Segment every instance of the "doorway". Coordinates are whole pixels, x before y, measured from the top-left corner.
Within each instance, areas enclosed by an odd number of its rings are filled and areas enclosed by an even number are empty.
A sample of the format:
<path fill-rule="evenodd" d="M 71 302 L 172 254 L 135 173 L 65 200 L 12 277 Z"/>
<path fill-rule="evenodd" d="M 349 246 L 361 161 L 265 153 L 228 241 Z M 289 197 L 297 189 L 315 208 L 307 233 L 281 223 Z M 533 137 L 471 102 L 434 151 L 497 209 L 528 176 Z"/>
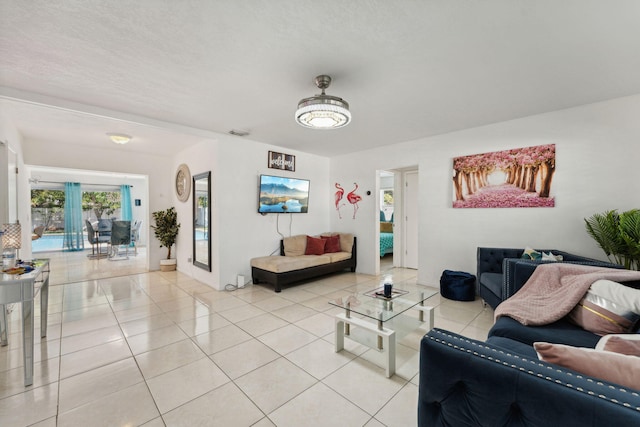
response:
<path fill-rule="evenodd" d="M 379 200 L 380 204 L 379 209 L 379 240 L 380 272 L 391 270 L 394 266 L 394 231 L 395 209 L 395 173 L 392 171 L 379 171 Z"/>
<path fill-rule="evenodd" d="M 36 226 L 44 230 L 40 237 L 32 239 L 29 251 L 32 257 L 43 257 L 50 258 L 52 267 L 51 279 L 53 284 L 97 278 L 114 277 L 126 274 L 147 272 L 149 268 L 147 245 L 149 233 L 148 191 L 148 176 L 128 174 L 34 166 L 26 166 L 29 177 L 29 191 L 32 207 L 29 226 L 34 230 Z M 96 249 L 100 253 L 100 246 L 88 242 L 89 232 L 95 232 L 95 223 L 114 219 L 130 221 L 132 225 L 142 223 L 136 233 L 132 233 L 132 243 L 127 247 L 128 259 L 115 261 L 95 254 Z M 82 234 L 71 250 L 63 250 L 65 219 L 64 203 L 65 197 L 65 182 L 80 183 L 82 207 L 81 221 L 82 225 Z M 109 246 L 103 242 L 102 252 Z M 122 199 L 123 194 L 127 195 L 126 199 Z"/>
<path fill-rule="evenodd" d="M 394 267 L 418 269 L 418 169 L 414 167 L 399 169 L 378 171 L 379 205 L 379 247 L 380 255 L 378 272 L 385 271 Z"/>

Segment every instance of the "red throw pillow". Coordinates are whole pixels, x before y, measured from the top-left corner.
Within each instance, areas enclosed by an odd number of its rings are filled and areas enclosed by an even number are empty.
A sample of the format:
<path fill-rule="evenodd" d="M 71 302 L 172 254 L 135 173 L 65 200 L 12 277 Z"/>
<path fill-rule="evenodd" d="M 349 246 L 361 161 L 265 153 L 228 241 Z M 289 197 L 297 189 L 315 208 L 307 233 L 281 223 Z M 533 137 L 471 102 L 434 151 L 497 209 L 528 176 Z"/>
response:
<path fill-rule="evenodd" d="M 307 235 L 307 242 L 306 246 L 305 255 L 323 255 L 325 248 L 325 240 L 320 238 L 315 238 Z"/>
<path fill-rule="evenodd" d="M 335 235 L 333 236 L 321 236 L 322 239 L 325 240 L 326 244 L 325 243 L 324 253 L 331 253 L 340 252 L 341 250 L 340 241 L 340 237 L 339 235 Z"/>

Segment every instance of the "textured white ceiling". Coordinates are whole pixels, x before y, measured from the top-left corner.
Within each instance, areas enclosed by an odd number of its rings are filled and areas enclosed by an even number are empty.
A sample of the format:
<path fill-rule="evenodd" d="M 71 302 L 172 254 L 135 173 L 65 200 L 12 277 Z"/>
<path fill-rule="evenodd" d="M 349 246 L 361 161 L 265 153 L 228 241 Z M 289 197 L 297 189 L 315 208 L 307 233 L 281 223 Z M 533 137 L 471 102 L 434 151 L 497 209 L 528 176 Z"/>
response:
<path fill-rule="evenodd" d="M 36 1 L 0 0 L 1 113 L 17 126 L 26 139 L 43 139 L 81 144 L 105 144 L 105 132 L 120 131 L 134 135 L 134 140 L 122 149 L 137 151 L 157 150 L 168 155 L 207 136 L 207 131 L 225 133 L 234 128 L 251 132 L 249 138 L 293 149 L 329 156 L 385 145 L 603 100 L 640 93 L 640 1 L 634 0 L 603 1 L 599 0 L 438 0 L 327 0 L 323 1 L 295 0 L 262 1 L 254 0 L 139 0 L 135 2 L 86 0 Z M 344 129 L 325 131 L 307 130 L 294 123 L 293 116 L 298 100 L 319 93 L 312 80 L 318 74 L 330 74 L 334 81 L 326 93 L 344 98 L 351 104 L 353 122 Z"/>

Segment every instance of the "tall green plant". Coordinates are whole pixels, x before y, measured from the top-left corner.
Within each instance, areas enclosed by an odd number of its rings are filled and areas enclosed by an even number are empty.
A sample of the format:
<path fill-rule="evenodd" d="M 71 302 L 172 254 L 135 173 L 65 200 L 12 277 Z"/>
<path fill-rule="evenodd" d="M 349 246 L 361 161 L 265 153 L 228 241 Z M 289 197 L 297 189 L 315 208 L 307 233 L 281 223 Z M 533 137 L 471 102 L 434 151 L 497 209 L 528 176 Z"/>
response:
<path fill-rule="evenodd" d="M 628 269 L 640 270 L 640 209 L 633 209 L 620 214 L 615 210 L 611 210 L 600 214 L 596 214 L 585 220 L 587 232 L 598 244 L 602 248 L 609 259 L 613 257 L 615 262 L 623 266 Z"/>
<path fill-rule="evenodd" d="M 177 222 L 177 213 L 174 207 L 172 207 L 165 210 L 153 212 L 152 215 L 156 225 L 150 225 L 154 230 L 155 237 L 159 240 L 161 244 L 160 247 L 164 247 L 168 248 L 167 260 L 171 258 L 171 248 L 175 243 L 179 230 L 180 226 Z"/>

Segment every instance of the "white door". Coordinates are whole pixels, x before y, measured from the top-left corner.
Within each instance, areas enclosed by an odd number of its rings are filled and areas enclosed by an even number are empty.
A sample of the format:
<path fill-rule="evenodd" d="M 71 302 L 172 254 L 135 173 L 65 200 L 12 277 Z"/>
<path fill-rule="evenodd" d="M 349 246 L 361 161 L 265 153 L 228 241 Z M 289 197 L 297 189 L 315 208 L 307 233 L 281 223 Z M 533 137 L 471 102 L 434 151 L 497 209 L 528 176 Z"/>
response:
<path fill-rule="evenodd" d="M 404 240 L 405 244 L 404 251 L 404 267 L 418 269 L 418 171 L 404 172 L 404 195 L 403 199 L 404 203 Z"/>

